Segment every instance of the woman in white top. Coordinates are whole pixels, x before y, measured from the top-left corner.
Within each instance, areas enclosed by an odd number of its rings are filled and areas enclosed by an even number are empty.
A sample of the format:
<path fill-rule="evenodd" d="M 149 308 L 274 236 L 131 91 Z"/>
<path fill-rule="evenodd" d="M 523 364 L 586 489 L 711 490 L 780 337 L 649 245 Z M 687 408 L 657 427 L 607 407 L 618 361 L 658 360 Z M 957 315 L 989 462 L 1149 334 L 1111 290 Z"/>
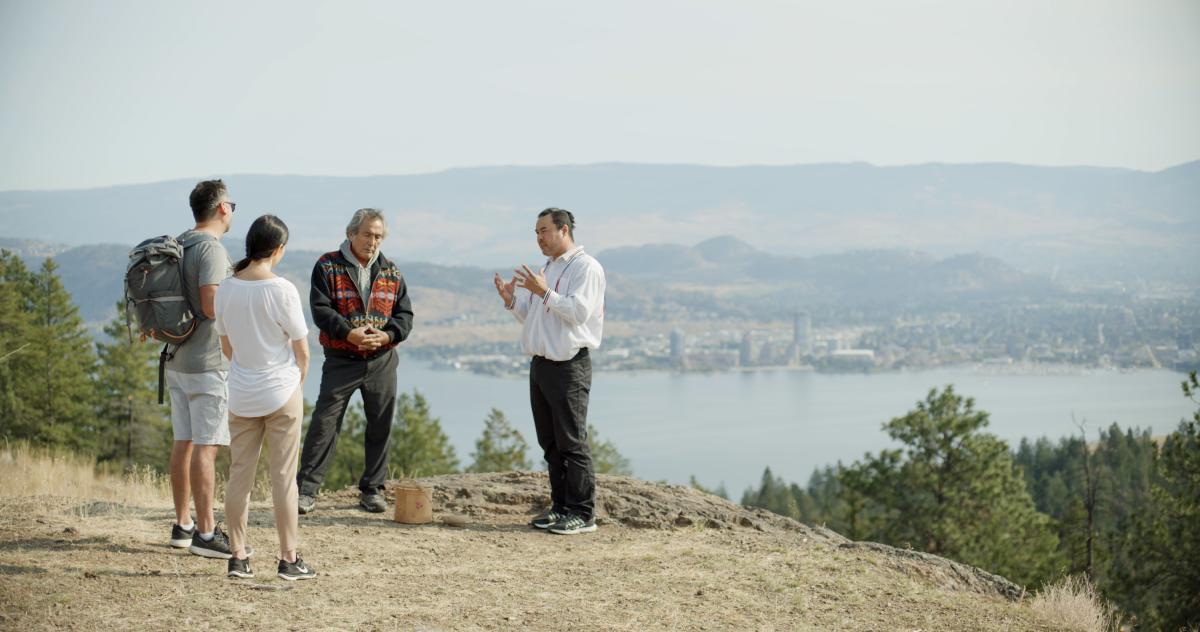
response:
<path fill-rule="evenodd" d="M 248 560 L 252 549 L 245 544 L 250 496 L 263 440 L 267 441 L 275 519 L 280 549 L 278 577 L 289 580 L 314 578 L 315 573 L 299 556 L 296 470 L 303 414 L 302 386 L 309 364 L 308 332 L 296 286 L 273 273 L 273 268 L 283 257 L 288 236 L 287 226 L 276 216 L 266 215 L 257 218 L 250 227 L 245 241 L 246 255 L 235 267 L 235 275 L 220 283 L 215 300 L 215 329 L 220 338 L 223 353 L 230 361 L 228 400 L 231 462 L 226 499 L 226 508 L 232 557 L 228 563 L 228 577 L 254 577 Z"/>

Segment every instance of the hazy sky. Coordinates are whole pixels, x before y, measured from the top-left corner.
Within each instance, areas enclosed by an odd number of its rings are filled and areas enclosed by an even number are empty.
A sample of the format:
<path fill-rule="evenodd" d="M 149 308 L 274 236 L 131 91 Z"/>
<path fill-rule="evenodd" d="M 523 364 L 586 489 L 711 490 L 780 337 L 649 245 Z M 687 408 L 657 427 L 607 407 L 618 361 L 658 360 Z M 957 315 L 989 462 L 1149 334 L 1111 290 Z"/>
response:
<path fill-rule="evenodd" d="M 1156 170 L 1200 157 L 1200 2 L 1143 0 L 921 1 L 555 2 L 72 2 L 0 0 L 0 190 L 66 188 L 243 173 L 350 175 L 410 173 L 473 165 L 586 163 L 608 161 L 733 165 L 860 161 L 882 164 L 1001 161 L 1049 165 L 1088 164 Z"/>

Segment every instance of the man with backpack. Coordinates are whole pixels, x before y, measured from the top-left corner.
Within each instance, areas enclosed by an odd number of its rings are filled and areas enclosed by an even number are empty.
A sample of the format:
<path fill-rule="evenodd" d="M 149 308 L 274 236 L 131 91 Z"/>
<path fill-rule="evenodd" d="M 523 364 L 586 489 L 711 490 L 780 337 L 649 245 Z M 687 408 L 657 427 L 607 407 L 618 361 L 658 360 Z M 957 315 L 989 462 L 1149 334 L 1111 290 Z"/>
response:
<path fill-rule="evenodd" d="M 228 198 L 227 188 L 221 180 L 207 180 L 196 184 L 190 195 L 190 204 L 196 225 L 176 238 L 183 249 L 181 282 L 184 297 L 194 316 L 194 328 L 182 344 L 168 346 L 165 377 L 171 400 L 174 440 L 170 463 L 170 477 L 176 513 L 170 544 L 178 548 L 186 547 L 194 554 L 216 559 L 229 559 L 231 555 L 227 537 L 216 525 L 214 516 L 215 460 L 219 447 L 230 445 L 227 415 L 227 380 L 229 365 L 221 351 L 219 339 L 213 327 L 217 286 L 232 273 L 232 263 L 220 239 L 230 228 L 235 206 Z M 189 496 L 194 500 L 196 515 L 194 525 L 189 514 Z"/>

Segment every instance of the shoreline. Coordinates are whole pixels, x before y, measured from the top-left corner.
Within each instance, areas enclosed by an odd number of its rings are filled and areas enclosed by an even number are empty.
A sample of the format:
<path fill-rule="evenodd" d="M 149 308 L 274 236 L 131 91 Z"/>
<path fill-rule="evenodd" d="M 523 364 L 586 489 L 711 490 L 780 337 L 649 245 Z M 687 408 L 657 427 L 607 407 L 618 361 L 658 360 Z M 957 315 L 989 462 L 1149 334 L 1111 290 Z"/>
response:
<path fill-rule="evenodd" d="M 809 365 L 791 365 L 734 367 L 717 370 L 688 370 L 645 368 L 633 369 L 607 369 L 602 366 L 595 367 L 595 372 L 610 375 L 642 376 L 646 375 L 697 376 L 709 376 L 725 374 L 791 373 L 806 373 L 837 376 L 858 375 L 915 374 L 948 370 L 965 372 L 973 375 L 1007 377 L 1061 377 L 1103 374 L 1133 374 L 1147 372 L 1164 371 L 1186 376 L 1187 370 L 1168 367 L 1110 367 L 1065 364 L 1025 363 L 997 364 L 986 362 L 966 362 L 960 363 L 916 367 L 876 368 L 861 370 L 825 370 Z M 402 354 L 401 359 L 422 363 L 430 370 L 448 373 L 461 373 L 477 376 L 507 379 L 527 377 L 524 372 L 498 373 L 472 370 L 468 368 L 434 368 L 436 360 Z"/>

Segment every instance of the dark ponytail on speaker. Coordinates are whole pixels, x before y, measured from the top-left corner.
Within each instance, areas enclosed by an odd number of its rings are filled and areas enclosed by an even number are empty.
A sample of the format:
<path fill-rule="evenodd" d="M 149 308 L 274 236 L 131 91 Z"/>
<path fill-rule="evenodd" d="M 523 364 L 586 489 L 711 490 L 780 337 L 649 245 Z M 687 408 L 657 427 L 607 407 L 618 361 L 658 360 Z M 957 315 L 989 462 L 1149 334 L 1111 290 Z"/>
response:
<path fill-rule="evenodd" d="M 235 273 L 243 271 L 252 261 L 269 258 L 279 246 L 287 244 L 289 232 L 286 224 L 276 216 L 268 214 L 259 217 L 251 224 L 245 239 L 245 257 L 236 264 Z"/>

